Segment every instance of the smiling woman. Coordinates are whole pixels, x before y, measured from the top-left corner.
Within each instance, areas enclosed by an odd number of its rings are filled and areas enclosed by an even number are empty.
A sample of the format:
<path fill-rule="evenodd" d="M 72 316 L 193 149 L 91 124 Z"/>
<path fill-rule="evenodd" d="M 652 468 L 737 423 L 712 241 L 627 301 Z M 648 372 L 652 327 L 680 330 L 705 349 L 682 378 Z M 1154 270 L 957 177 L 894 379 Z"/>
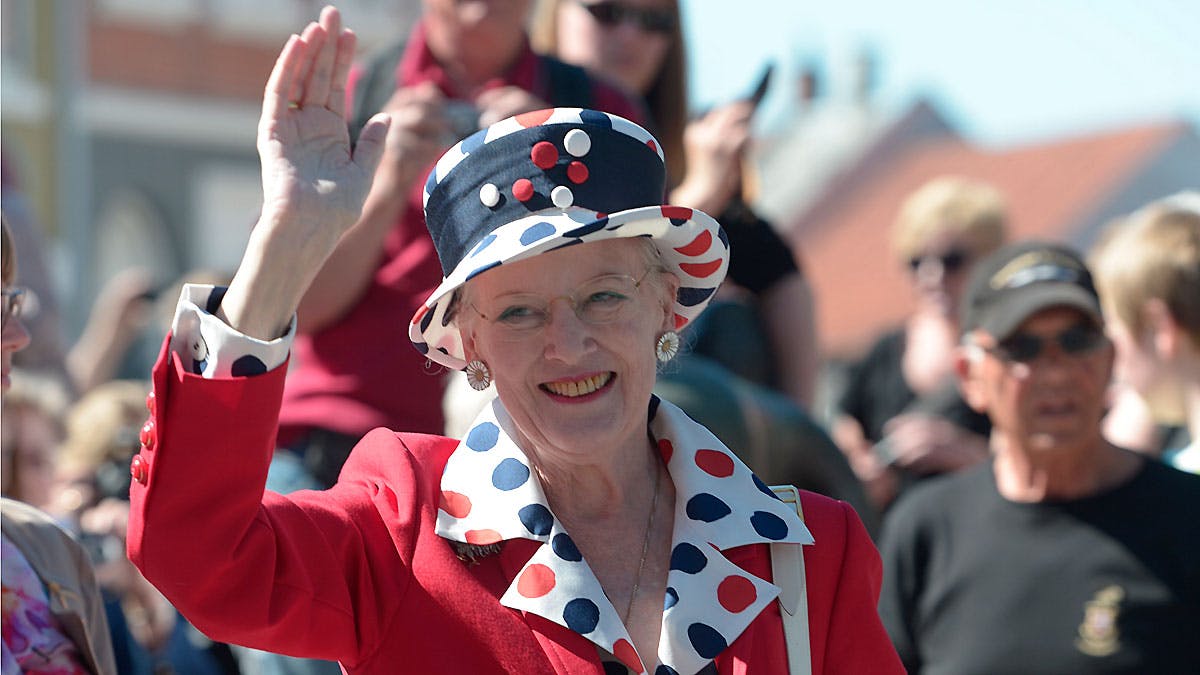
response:
<path fill-rule="evenodd" d="M 448 673 L 695 673 L 711 667 L 717 672 L 785 673 L 790 660 L 817 671 L 898 672 L 898 662 L 876 613 L 880 561 L 859 519 L 845 504 L 807 493 L 785 504 L 708 431 L 652 392 L 657 362 L 672 355 L 675 333 L 701 314 L 726 274 L 730 252 L 720 225 L 701 211 L 660 204 L 666 175 L 660 145 L 646 130 L 619 116 L 577 108 L 543 110 L 506 119 L 461 141 L 439 160 L 425 184 L 425 214 L 445 277 L 408 323 L 411 342 L 432 362 L 469 373 L 478 387 L 497 386 L 498 400 L 482 411 L 461 440 L 376 429 L 356 446 L 336 485 L 329 492 L 264 493 L 297 299 L 356 214 L 388 120 L 369 122 L 351 153 L 338 98 L 352 41 L 331 7 L 284 49 L 268 87 L 260 131 L 267 207 L 230 289 L 186 287 L 164 355 L 155 368 L 155 401 L 131 494 L 130 557 L 199 628 L 222 640 L 294 655 L 338 660 L 349 673 Z M 806 584 L 808 631 L 785 635 L 783 613 L 798 614 L 799 576 Z M 198 337 L 206 342 L 208 357 L 197 375 L 181 367 Z"/>

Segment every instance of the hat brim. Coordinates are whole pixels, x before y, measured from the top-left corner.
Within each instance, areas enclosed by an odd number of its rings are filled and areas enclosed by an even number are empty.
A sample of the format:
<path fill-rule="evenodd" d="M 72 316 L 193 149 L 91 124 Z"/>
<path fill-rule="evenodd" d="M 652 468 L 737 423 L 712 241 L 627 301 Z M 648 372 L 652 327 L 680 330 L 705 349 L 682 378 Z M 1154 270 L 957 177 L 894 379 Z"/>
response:
<path fill-rule="evenodd" d="M 728 240 L 717 221 L 701 211 L 675 206 L 649 206 L 608 214 L 575 207 L 564 209 L 547 209 L 496 228 L 474 247 L 433 292 L 410 320 L 409 335 L 415 347 L 432 361 L 459 371 L 466 365 L 461 336 L 457 327 L 446 314 L 455 290 L 475 276 L 500 265 L 527 259 L 539 254 L 567 246 L 618 238 L 647 237 L 655 244 L 665 266 L 679 278 L 680 286 L 674 306 L 676 329 L 682 329 L 702 312 L 726 275 L 729 259 Z"/>
<path fill-rule="evenodd" d="M 1044 284 L 1020 293 L 1014 293 L 1000 301 L 978 327 L 999 340 L 1007 338 L 1033 314 L 1052 307 L 1063 307 L 1077 309 L 1088 315 L 1097 325 L 1102 325 L 1102 313 L 1095 296 L 1075 284 Z"/>

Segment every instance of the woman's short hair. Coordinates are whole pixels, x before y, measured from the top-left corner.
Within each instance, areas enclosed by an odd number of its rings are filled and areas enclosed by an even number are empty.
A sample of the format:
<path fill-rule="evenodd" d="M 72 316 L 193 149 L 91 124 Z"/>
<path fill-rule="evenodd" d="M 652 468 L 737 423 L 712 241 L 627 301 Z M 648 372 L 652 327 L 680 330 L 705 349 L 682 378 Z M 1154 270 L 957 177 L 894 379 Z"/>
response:
<path fill-rule="evenodd" d="M 1136 335 L 1144 329 L 1142 310 L 1148 300 L 1157 299 L 1164 303 L 1175 321 L 1189 334 L 1196 345 L 1200 346 L 1200 210 L 1178 207 L 1165 202 L 1152 204 L 1130 216 L 1111 223 L 1101 243 L 1096 248 L 1091 260 L 1098 287 L 1106 307 Z"/>
<path fill-rule="evenodd" d="M 996 188 L 984 182 L 957 176 L 941 176 L 928 181 L 907 197 L 901 206 L 893 227 L 893 249 L 900 259 L 906 261 L 921 254 L 930 240 L 939 235 L 946 234 L 959 235 L 971 242 L 972 252 L 978 258 L 998 248 L 1006 240 L 1007 209 L 1003 196 Z"/>
<path fill-rule="evenodd" d="M 5 284 L 10 284 L 15 280 L 16 270 L 16 265 L 15 250 L 9 225 L 6 217 L 0 212 L 0 230 L 2 230 L 2 235 L 0 235 L 0 270 Z"/>

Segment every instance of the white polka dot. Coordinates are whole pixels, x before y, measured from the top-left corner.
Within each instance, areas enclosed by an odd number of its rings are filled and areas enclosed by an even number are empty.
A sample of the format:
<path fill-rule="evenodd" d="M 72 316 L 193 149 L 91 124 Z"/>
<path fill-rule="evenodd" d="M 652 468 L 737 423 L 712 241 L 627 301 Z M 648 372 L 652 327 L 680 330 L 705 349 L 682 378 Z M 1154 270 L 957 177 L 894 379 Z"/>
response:
<path fill-rule="evenodd" d="M 564 146 L 568 153 L 576 157 L 581 157 L 585 155 L 590 151 L 591 145 L 591 140 L 589 135 L 584 131 L 580 129 L 573 129 L 566 134 L 564 138 Z"/>
<path fill-rule="evenodd" d="M 479 195 L 480 201 L 486 206 L 490 208 L 495 206 L 499 203 L 500 195 L 498 188 L 493 183 L 487 183 L 480 188 Z"/>
<path fill-rule="evenodd" d="M 555 206 L 562 208 L 567 208 L 573 204 L 573 194 L 569 187 L 563 186 L 556 186 L 551 193 L 551 199 Z"/>

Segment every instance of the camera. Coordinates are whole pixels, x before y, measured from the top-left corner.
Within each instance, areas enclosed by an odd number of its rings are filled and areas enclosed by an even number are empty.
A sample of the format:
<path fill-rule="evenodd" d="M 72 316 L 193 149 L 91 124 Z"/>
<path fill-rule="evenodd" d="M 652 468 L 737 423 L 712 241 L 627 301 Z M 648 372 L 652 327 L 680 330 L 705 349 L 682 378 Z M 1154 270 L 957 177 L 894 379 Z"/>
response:
<path fill-rule="evenodd" d="M 479 110 L 470 102 L 454 100 L 446 102 L 445 109 L 450 128 L 456 142 L 472 134 L 480 129 Z"/>

